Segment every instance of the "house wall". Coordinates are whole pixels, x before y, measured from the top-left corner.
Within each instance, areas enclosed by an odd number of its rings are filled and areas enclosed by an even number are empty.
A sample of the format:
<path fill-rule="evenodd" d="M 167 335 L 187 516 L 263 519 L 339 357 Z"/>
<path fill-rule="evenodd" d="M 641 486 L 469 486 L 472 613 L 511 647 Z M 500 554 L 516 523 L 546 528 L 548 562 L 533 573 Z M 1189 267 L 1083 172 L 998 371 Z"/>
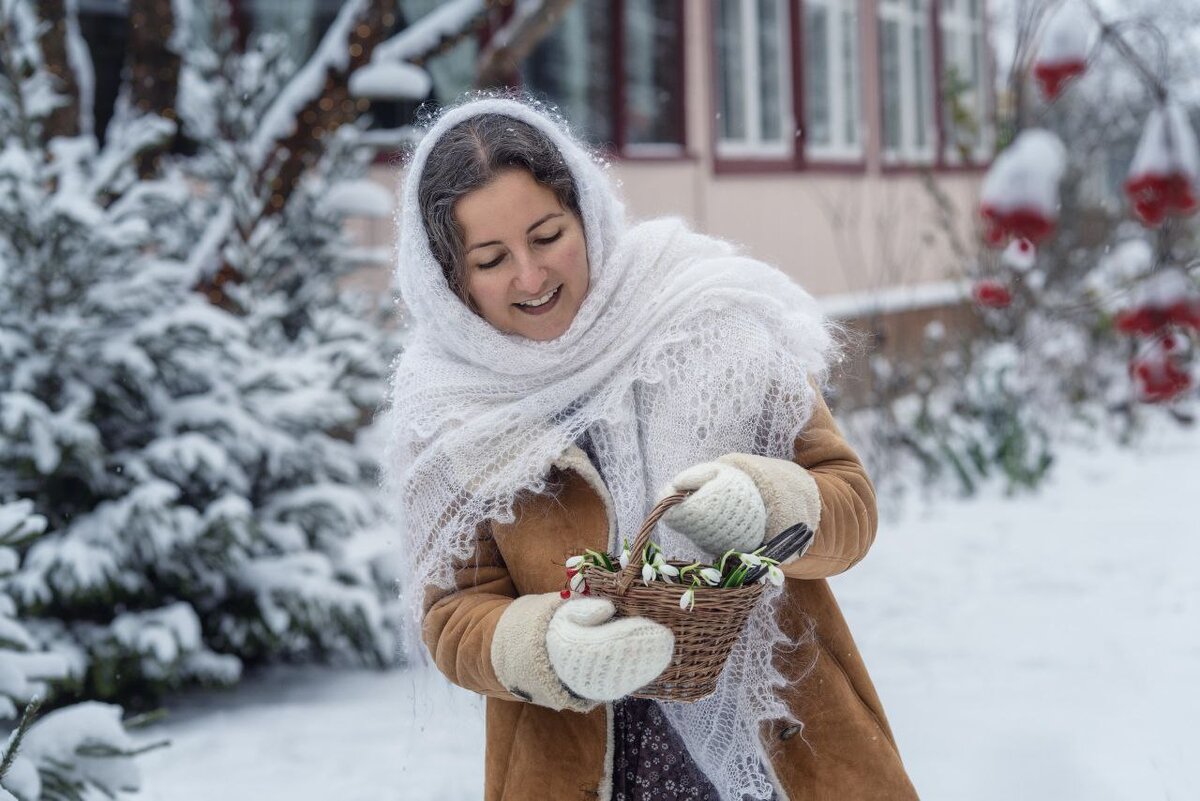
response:
<path fill-rule="evenodd" d="M 614 159 L 613 168 L 632 216 L 642 218 L 670 214 L 682 216 L 699 230 L 742 244 L 750 255 L 775 264 L 817 296 L 860 295 L 959 278 L 961 267 L 940 229 L 935 203 L 925 184 L 931 178 L 956 209 L 950 225 L 968 243 L 974 235 L 974 213 L 981 169 L 938 169 L 930 172 L 882 166 L 878 138 L 880 112 L 875 3 L 864 0 L 859 17 L 866 150 L 863 162 L 854 166 L 814 165 L 750 171 L 719 169 L 713 151 L 715 102 L 710 3 L 686 3 L 685 30 L 686 151 L 683 157 Z M 392 233 L 390 220 L 364 222 L 358 227 L 372 246 L 390 246 Z M 378 164 L 371 174 L 376 181 L 393 186 L 400 178 L 398 168 Z"/>

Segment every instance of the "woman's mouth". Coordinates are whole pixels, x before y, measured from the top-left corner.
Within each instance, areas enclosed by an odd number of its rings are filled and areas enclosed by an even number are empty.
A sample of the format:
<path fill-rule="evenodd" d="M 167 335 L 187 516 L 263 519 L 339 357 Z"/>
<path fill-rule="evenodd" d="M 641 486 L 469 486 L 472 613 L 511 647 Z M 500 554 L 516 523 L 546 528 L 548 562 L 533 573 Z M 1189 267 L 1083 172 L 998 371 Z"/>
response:
<path fill-rule="evenodd" d="M 532 315 L 537 315 L 546 313 L 555 307 L 560 296 L 562 285 L 559 286 L 540 297 L 531 300 L 513 304 L 524 313 Z"/>

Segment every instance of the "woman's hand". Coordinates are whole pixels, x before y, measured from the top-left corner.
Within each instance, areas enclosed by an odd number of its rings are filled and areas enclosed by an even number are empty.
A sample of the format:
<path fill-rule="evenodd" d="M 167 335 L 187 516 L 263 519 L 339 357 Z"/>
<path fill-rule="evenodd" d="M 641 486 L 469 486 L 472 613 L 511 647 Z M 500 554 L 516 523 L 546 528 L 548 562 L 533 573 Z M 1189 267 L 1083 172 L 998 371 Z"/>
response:
<path fill-rule="evenodd" d="M 669 665 L 674 647 L 674 635 L 667 627 L 643 617 L 631 617 L 611 620 L 616 610 L 610 601 L 597 598 L 581 598 L 566 602 L 555 613 L 547 629 L 546 644 L 551 665 L 562 683 L 577 696 L 596 701 L 612 701 L 626 696 L 654 680 Z"/>
<path fill-rule="evenodd" d="M 683 535 L 710 554 L 719 556 L 730 549 L 748 553 L 759 547 L 766 536 L 767 511 L 763 498 L 754 480 L 741 468 L 719 461 L 697 464 L 679 473 L 661 494 L 660 498 L 681 491 L 693 491 L 686 499 L 669 510 L 661 520 Z"/>

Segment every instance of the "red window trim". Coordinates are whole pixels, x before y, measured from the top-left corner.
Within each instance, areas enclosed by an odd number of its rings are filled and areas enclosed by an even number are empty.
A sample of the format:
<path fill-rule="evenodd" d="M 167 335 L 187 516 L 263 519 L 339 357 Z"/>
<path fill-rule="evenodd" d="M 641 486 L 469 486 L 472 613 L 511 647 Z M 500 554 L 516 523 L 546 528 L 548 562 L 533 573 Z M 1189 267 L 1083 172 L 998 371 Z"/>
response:
<path fill-rule="evenodd" d="M 804 0 L 788 0 L 784 7 L 789 16 L 789 76 L 791 83 L 792 114 L 797 126 L 790 156 L 757 158 L 749 157 L 731 157 L 719 155 L 718 141 L 720 134 L 714 113 L 711 127 L 710 150 L 714 175 L 750 175 L 804 172 L 818 174 L 856 175 L 865 173 L 867 169 L 866 154 L 851 160 L 809 155 L 807 145 L 807 126 L 803 123 L 805 104 L 805 69 L 803 56 L 804 28 Z M 713 5 L 710 1 L 706 6 L 710 64 L 713 77 L 710 89 L 711 104 L 714 109 L 720 108 L 719 82 L 716 77 L 718 66 L 718 54 L 716 36 L 716 22 L 713 12 Z M 860 10 L 865 0 L 859 0 Z M 863 52 L 860 43 L 859 58 Z"/>
<path fill-rule="evenodd" d="M 695 155 L 690 153 L 687 129 L 686 20 L 688 4 L 685 0 L 674 0 L 677 7 L 676 37 L 679 44 L 676 67 L 679 87 L 679 95 L 677 127 L 680 134 L 678 155 L 669 153 L 642 154 L 629 150 L 627 140 L 627 120 L 625 98 L 626 83 L 624 65 L 625 42 L 624 27 L 625 0 L 611 0 L 610 15 L 610 39 L 614 60 L 613 90 L 611 94 L 614 143 L 612 148 L 603 149 L 605 156 L 611 160 L 635 163 L 674 163 L 695 161 Z M 661 143 L 669 146 L 677 143 Z"/>
<path fill-rule="evenodd" d="M 891 175 L 913 174 L 925 171 L 950 174 L 984 172 L 990 167 L 991 158 L 966 162 L 949 162 L 946 157 L 946 130 L 945 107 L 941 82 L 944 65 L 944 56 L 940 18 L 942 0 L 930 0 L 930 22 L 932 57 L 932 84 L 936 150 L 932 161 L 917 161 L 910 159 L 883 161 L 881 148 L 881 173 Z M 983 78 L 987 87 L 986 113 L 993 114 L 995 109 L 995 89 L 991 72 L 992 62 L 987 0 L 980 0 L 983 46 L 987 54 Z M 879 117 L 882 126 L 884 99 L 884 87 L 881 75 L 878 81 L 880 110 Z"/>

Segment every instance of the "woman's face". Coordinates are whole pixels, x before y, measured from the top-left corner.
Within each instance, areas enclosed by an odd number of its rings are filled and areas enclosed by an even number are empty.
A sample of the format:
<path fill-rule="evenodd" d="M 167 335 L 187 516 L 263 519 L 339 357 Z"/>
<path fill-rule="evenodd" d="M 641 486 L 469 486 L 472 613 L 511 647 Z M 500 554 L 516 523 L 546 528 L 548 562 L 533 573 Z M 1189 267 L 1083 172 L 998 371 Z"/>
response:
<path fill-rule="evenodd" d="M 576 215 L 560 205 L 554 191 L 534 181 L 532 175 L 521 168 L 501 172 L 492 182 L 463 196 L 455 205 L 454 214 L 464 233 L 466 268 L 465 283 L 467 292 L 481 316 L 496 329 L 540 341 L 554 340 L 568 329 L 583 301 L 589 287 L 589 270 L 583 226 Z"/>

